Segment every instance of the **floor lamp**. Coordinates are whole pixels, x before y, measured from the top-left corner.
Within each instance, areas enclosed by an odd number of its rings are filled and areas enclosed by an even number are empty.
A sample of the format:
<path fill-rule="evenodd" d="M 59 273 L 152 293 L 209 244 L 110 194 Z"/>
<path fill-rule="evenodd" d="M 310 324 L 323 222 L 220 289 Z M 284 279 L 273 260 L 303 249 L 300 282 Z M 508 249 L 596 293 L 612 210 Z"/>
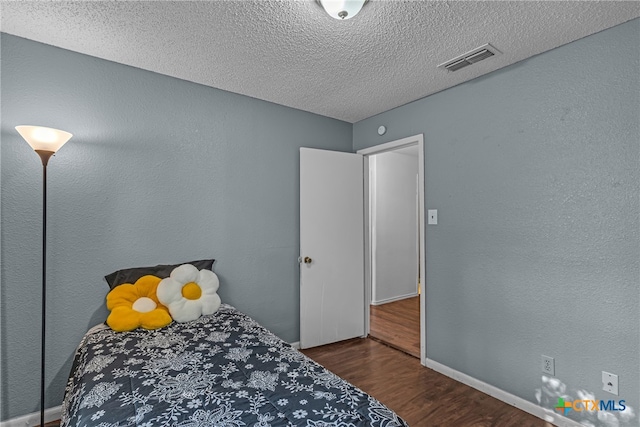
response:
<path fill-rule="evenodd" d="M 43 167 L 43 208 L 42 231 L 42 284 L 41 335 L 41 380 L 40 384 L 41 388 L 40 399 L 40 426 L 44 427 L 45 393 L 45 349 L 46 277 L 46 219 L 47 197 L 47 183 L 46 174 L 48 161 L 73 135 L 64 131 L 45 127 L 33 126 L 16 126 L 18 132 L 35 151 L 40 156 Z"/>

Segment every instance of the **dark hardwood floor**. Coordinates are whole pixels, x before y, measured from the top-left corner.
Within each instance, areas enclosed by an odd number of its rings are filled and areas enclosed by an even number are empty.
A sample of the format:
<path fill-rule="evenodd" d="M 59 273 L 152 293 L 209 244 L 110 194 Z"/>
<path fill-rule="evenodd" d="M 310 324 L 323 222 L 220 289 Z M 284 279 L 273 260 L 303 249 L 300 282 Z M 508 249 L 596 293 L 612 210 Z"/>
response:
<path fill-rule="evenodd" d="M 370 336 L 400 350 L 418 358 L 420 357 L 420 296 L 409 298 L 380 305 L 370 305 Z"/>
<path fill-rule="evenodd" d="M 489 427 L 552 427 L 551 424 L 425 367 L 414 357 L 371 339 L 358 338 L 341 342 L 304 350 L 303 353 L 371 395 L 394 410 L 412 427 Z"/>
<path fill-rule="evenodd" d="M 355 339 L 305 350 L 305 354 L 373 396 L 397 412 L 412 427 L 428 426 L 433 427 L 543 427 L 551 425 L 529 414 L 425 367 L 420 365 L 419 316 L 419 296 L 395 302 L 371 307 L 371 335 L 375 339 Z M 45 427 L 59 426 L 59 422 L 47 423 Z"/>
<path fill-rule="evenodd" d="M 419 359 L 374 340 L 358 338 L 304 350 L 303 353 L 371 395 L 395 411 L 412 427 L 553 427 L 552 425 L 531 415 L 421 365 Z M 47 423 L 46 427 L 59 426 L 58 422 Z"/>

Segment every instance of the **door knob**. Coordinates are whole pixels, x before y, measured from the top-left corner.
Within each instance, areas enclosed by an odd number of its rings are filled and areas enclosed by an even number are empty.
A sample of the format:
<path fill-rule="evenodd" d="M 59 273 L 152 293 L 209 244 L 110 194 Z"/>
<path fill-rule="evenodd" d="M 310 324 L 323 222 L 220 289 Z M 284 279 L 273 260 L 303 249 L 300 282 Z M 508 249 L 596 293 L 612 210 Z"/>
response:
<path fill-rule="evenodd" d="M 311 258 L 307 256 L 308 257 L 304 257 L 304 263 L 307 264 L 311 264 L 312 260 Z"/>

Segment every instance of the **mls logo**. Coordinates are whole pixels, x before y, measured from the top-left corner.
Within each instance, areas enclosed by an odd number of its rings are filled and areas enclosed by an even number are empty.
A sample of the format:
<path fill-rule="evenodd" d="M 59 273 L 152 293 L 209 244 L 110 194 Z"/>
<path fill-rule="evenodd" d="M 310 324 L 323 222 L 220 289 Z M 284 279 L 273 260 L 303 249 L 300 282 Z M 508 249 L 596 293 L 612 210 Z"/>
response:
<path fill-rule="evenodd" d="M 567 415 L 572 409 L 572 403 L 570 402 L 565 402 L 565 400 L 564 399 L 560 397 L 556 406 L 555 405 L 555 410 L 563 412 L 563 415 Z"/>

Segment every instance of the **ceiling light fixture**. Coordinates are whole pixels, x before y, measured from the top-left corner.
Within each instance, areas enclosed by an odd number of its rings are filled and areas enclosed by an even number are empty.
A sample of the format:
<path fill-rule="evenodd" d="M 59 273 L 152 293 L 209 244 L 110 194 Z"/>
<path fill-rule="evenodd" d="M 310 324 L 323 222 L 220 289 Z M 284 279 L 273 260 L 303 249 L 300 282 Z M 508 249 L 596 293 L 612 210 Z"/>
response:
<path fill-rule="evenodd" d="M 369 0 L 316 0 L 332 18 L 341 20 L 350 19 L 360 12 L 362 8 Z"/>

